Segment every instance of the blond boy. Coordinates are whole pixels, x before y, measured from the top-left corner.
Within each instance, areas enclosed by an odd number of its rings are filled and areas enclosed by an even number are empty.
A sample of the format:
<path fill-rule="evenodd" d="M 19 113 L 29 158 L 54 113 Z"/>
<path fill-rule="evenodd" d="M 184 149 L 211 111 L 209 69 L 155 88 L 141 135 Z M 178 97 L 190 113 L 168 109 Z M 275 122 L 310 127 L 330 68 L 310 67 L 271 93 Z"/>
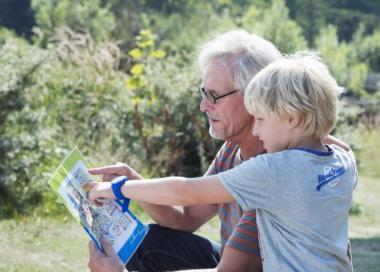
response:
<path fill-rule="evenodd" d="M 271 64 L 258 73 L 251 81 L 245 93 L 244 101 L 247 109 L 255 118 L 253 133 L 261 139 L 268 153 L 251 159 L 228 171 L 212 176 L 197 178 L 170 177 L 161 179 L 130 181 L 124 184 L 116 183 L 92 183 L 89 199 L 97 204 L 99 198 L 125 197 L 140 201 L 165 205 L 186 205 L 229 202 L 235 200 L 246 210 L 255 208 L 257 212 L 257 219 L 264 271 L 343 271 L 352 270 L 352 266 L 347 254 L 348 228 L 348 214 L 351 204 L 352 192 L 357 180 L 355 161 L 353 155 L 334 145 L 322 145 L 322 139 L 329 134 L 335 126 L 340 89 L 324 64 L 314 56 L 293 56 Z"/>

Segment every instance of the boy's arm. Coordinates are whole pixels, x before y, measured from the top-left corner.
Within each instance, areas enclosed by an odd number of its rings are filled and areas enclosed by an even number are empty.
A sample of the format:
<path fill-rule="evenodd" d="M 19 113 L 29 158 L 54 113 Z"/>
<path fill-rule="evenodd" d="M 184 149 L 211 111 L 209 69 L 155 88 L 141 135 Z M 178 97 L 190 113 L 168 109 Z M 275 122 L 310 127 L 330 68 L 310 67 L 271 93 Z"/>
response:
<path fill-rule="evenodd" d="M 210 219 L 217 213 L 218 208 L 217 204 L 208 204 L 187 206 L 185 207 L 180 206 L 158 205 L 139 201 L 137 202 L 142 209 L 149 214 L 150 217 L 158 224 L 162 226 L 174 229 L 193 232 Z M 130 166 L 124 163 L 117 163 L 117 164 L 94 168 L 88 170 L 91 175 L 101 175 L 103 181 L 109 182 L 119 176 L 127 176 L 129 180 L 143 179 L 143 177 L 135 170 Z"/>
<path fill-rule="evenodd" d="M 138 201 L 161 205 L 179 205 L 186 206 L 198 204 L 219 203 L 223 203 L 230 202 L 234 200 L 232 196 L 223 186 L 216 175 L 211 176 L 196 178 L 170 177 L 158 179 L 138 180 L 132 180 L 127 182 L 122 186 L 121 191 L 124 197 Z M 89 200 L 94 203 L 99 203 L 98 200 L 104 198 L 109 198 L 114 199 L 115 197 L 110 183 L 98 183 L 94 182 L 90 184 L 91 190 L 89 194 Z"/>

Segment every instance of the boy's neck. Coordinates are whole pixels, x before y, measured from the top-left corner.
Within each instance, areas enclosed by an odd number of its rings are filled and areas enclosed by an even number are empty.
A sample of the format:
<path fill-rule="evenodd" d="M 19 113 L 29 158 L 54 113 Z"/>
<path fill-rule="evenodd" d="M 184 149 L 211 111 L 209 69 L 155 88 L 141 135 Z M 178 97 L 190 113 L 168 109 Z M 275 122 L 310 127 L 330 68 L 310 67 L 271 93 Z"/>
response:
<path fill-rule="evenodd" d="M 324 144 L 323 146 L 322 140 L 314 137 L 302 137 L 302 138 L 292 143 L 291 142 L 290 148 L 299 148 L 315 150 L 324 152 L 328 151 L 328 150 Z"/>

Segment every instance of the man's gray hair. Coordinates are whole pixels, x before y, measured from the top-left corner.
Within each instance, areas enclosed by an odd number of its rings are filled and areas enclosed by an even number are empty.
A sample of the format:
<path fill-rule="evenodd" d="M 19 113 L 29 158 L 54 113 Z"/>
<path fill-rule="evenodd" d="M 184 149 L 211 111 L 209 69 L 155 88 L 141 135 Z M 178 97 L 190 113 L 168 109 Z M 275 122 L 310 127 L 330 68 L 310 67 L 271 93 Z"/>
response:
<path fill-rule="evenodd" d="M 243 93 L 254 75 L 269 64 L 277 60 L 282 58 L 282 56 L 278 49 L 270 42 L 262 38 L 255 34 L 249 34 L 248 32 L 241 30 L 233 30 L 217 36 L 202 47 L 198 57 L 198 65 L 203 75 L 206 68 L 209 63 L 214 60 L 217 60 L 224 64 L 231 74 L 234 82 L 235 89 Z"/>

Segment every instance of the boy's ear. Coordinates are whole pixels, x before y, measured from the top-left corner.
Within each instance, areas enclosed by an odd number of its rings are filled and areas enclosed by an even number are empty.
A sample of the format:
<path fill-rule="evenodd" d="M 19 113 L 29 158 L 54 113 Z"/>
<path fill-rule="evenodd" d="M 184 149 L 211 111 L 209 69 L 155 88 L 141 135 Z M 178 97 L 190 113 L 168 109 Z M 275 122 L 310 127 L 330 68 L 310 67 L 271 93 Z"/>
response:
<path fill-rule="evenodd" d="M 294 128 L 298 126 L 301 122 L 302 121 L 300 116 L 299 115 L 294 113 L 289 116 L 288 123 L 291 128 Z"/>

